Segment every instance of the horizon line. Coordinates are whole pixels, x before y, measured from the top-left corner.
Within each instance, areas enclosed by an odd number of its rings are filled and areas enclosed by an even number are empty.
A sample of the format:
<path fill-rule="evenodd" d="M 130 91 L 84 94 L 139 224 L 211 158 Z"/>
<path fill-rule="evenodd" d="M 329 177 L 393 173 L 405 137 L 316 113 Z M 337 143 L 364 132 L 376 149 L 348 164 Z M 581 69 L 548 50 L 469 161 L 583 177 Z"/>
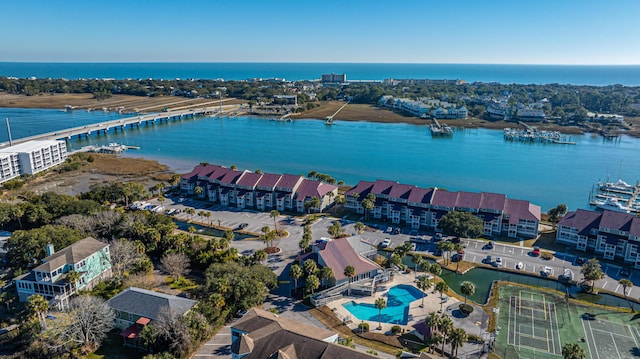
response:
<path fill-rule="evenodd" d="M 192 64 L 353 64 L 357 65 L 361 64 L 382 65 L 497 65 L 502 66 L 506 65 L 515 66 L 606 66 L 640 66 L 640 63 L 618 64 L 583 64 L 561 63 L 493 63 L 439 62 L 354 62 L 350 61 L 344 62 L 320 62 L 304 61 L 290 62 L 268 61 L 0 61 L 0 64 L 78 64 L 86 63 L 89 64 L 173 64 L 177 63 Z"/>

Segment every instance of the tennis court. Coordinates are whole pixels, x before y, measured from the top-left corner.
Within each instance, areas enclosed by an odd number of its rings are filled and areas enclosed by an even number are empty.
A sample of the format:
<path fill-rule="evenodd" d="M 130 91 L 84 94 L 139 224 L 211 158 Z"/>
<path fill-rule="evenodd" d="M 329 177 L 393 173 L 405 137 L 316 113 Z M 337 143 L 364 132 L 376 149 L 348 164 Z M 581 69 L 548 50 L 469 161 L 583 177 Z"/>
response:
<path fill-rule="evenodd" d="M 560 338 L 558 319 L 555 303 L 547 300 L 544 293 L 536 293 L 524 290 L 520 290 L 516 295 L 511 295 L 509 300 L 508 329 L 507 345 L 512 345 L 519 350 L 527 348 L 534 352 L 538 351 L 548 353 L 554 355 L 561 355 L 562 345 Z"/>
<path fill-rule="evenodd" d="M 582 318 L 590 353 L 592 359 L 627 358 L 637 358 L 637 353 L 633 351 L 633 348 L 638 349 L 640 341 L 640 335 L 636 327 L 612 322 L 596 318 L 586 313 Z"/>

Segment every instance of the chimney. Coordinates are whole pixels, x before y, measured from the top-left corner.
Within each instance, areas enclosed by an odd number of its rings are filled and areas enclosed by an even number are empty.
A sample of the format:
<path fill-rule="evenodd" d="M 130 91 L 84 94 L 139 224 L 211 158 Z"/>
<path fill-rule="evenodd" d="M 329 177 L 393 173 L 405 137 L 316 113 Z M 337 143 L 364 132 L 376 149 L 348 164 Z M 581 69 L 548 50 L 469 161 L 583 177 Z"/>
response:
<path fill-rule="evenodd" d="M 52 243 L 48 243 L 46 246 L 46 252 L 47 256 L 50 256 L 54 254 L 55 252 L 54 245 Z"/>

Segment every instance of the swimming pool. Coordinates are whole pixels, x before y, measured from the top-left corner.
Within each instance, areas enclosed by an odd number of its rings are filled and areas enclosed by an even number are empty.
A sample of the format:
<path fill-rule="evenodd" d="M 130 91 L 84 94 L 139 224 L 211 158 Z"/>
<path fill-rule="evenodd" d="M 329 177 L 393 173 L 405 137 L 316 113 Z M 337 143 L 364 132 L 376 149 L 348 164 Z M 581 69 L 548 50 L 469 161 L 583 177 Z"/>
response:
<path fill-rule="evenodd" d="M 423 293 L 413 286 L 409 285 L 397 285 L 389 289 L 387 297 L 387 307 L 381 311 L 380 321 L 386 323 L 406 325 L 408 321 L 409 307 L 410 303 L 423 297 Z M 375 321 L 379 322 L 379 310 L 372 304 L 351 302 L 343 304 L 343 307 L 359 320 Z"/>

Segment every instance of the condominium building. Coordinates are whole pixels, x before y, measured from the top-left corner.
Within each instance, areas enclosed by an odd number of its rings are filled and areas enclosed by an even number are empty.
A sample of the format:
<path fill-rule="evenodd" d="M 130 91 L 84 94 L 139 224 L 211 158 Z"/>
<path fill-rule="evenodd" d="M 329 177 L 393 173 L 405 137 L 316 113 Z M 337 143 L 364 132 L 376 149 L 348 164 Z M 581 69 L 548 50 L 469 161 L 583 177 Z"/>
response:
<path fill-rule="evenodd" d="M 264 211 L 274 209 L 281 211 L 293 211 L 303 213 L 307 210 L 308 203 L 312 203 L 314 198 L 318 198 L 318 205 L 314 210 L 323 210 L 332 205 L 337 196 L 339 187 L 319 181 L 307 179 L 300 175 L 282 174 L 258 173 L 247 171 L 241 171 L 216 165 L 198 165 L 189 173 L 181 176 L 180 186 L 181 190 L 189 194 L 195 194 L 212 202 L 218 202 L 226 206 L 241 208 L 253 208 Z"/>
<path fill-rule="evenodd" d="M 20 176 L 20 172 L 19 161 L 18 153 L 12 152 L 6 152 L 4 153 L 0 152 L 0 183 Z"/>
<path fill-rule="evenodd" d="M 596 254 L 602 255 L 604 259 L 619 260 L 632 264 L 636 268 L 640 268 L 640 218 L 635 215 L 607 210 L 599 212 L 580 209 L 576 211 L 567 213 L 559 223 L 556 237 L 556 241 L 570 245 L 581 251 L 594 250 Z"/>
<path fill-rule="evenodd" d="M 371 211 L 372 218 L 387 220 L 395 224 L 403 223 L 414 229 L 422 227 L 438 230 L 438 223 L 445 214 L 454 211 L 463 211 L 472 213 L 483 221 L 484 225 L 483 234 L 488 237 L 503 235 L 514 238 L 535 238 L 538 234 L 538 226 L 540 219 L 540 207 L 523 200 L 508 199 L 506 195 L 493 193 L 451 192 L 435 188 L 421 188 L 414 185 L 401 184 L 393 181 L 379 180 L 374 182 L 360 181 L 357 185 L 346 192 L 346 208 L 361 213 L 365 212 L 362 202 L 369 194 L 373 194 L 374 200 L 374 207 Z"/>
<path fill-rule="evenodd" d="M 3 167 L 2 171 L 4 172 L 6 162 L 6 168 L 11 167 L 15 169 L 16 157 L 18 166 L 18 175 L 30 174 L 31 175 L 40 172 L 64 162 L 68 156 L 65 141 L 47 140 L 42 141 L 29 141 L 13 146 L 0 149 L 0 161 Z M 5 178 L 4 173 L 0 179 L 3 182 L 11 178 Z M 12 177 L 17 177 L 13 169 Z"/>

